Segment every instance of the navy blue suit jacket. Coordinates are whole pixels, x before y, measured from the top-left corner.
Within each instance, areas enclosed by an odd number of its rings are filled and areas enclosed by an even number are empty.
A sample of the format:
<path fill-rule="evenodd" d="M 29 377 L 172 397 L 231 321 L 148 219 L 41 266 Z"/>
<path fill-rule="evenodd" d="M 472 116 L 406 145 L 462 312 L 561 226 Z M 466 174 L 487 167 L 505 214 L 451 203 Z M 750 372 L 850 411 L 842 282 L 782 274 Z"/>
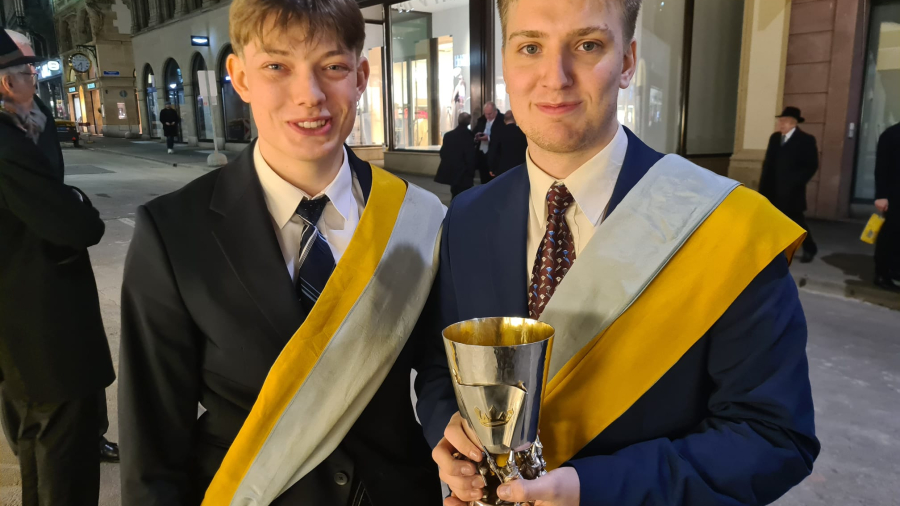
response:
<path fill-rule="evenodd" d="M 814 432 L 813 408 L 805 350 L 807 333 L 802 307 L 784 255 L 779 255 L 753 280 L 712 327 L 649 391 L 567 463 L 579 471 L 582 506 L 678 505 L 754 505 L 772 502 L 809 474 L 820 447 Z M 436 446 L 457 407 L 441 342 L 440 330 L 449 324 L 472 318 L 498 316 L 527 316 L 526 237 L 530 181 L 522 165 L 485 184 L 459 195 L 450 206 L 443 228 L 439 274 L 421 328 L 430 333 L 429 361 L 416 378 L 417 410 L 430 444 Z M 609 206 L 610 212 L 661 156 L 628 131 L 628 151 Z"/>

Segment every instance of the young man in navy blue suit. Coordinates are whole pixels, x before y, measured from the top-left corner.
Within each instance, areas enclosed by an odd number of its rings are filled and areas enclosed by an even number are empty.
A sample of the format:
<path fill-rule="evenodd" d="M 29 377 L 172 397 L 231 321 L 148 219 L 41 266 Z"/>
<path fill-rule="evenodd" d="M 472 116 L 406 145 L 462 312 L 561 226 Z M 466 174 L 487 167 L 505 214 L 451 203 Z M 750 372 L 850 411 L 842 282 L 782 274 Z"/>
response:
<path fill-rule="evenodd" d="M 467 437 L 456 403 L 439 330 L 457 321 L 492 316 L 530 317 L 550 323 L 556 330 L 542 406 L 540 439 L 551 472 L 535 481 L 517 480 L 499 487 L 499 497 L 510 502 L 535 501 L 538 506 L 755 505 L 773 502 L 810 473 L 818 451 L 806 355 L 807 325 L 788 266 L 805 233 L 759 195 L 676 156 L 656 153 L 616 121 L 617 90 L 629 87 L 636 65 L 635 27 L 641 0 L 499 0 L 503 32 L 503 70 L 512 109 L 528 141 L 527 163 L 459 196 L 448 211 L 442 234 L 438 280 L 432 293 L 431 359 L 417 376 L 418 413 L 442 477 L 452 491 L 444 506 L 460 506 L 484 498 L 483 481 L 470 461 L 453 458 L 456 453 L 481 462 L 481 447 Z"/>

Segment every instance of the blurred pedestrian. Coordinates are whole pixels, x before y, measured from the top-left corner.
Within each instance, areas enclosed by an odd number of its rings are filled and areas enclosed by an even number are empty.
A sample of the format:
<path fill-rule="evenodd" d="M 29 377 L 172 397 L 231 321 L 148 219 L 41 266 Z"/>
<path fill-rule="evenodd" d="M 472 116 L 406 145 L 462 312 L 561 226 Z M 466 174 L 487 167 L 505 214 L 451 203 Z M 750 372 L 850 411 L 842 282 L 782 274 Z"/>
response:
<path fill-rule="evenodd" d="M 778 116 L 778 129 L 770 138 L 765 157 L 760 183 L 760 192 L 783 213 L 807 231 L 807 235 L 803 243 L 803 252 L 799 262 L 810 263 L 817 253 L 817 246 L 806 222 L 804 214 L 807 208 L 806 187 L 818 168 L 818 151 L 815 137 L 799 129 L 797 125 L 805 121 L 797 107 L 786 107 L 782 114 Z"/>
<path fill-rule="evenodd" d="M 875 173 L 876 193 L 875 207 L 884 215 L 885 220 L 877 239 L 875 254 L 875 286 L 894 291 L 900 291 L 900 286 L 892 280 L 900 278 L 900 124 L 895 124 L 884 131 L 879 138 L 877 148 Z"/>
<path fill-rule="evenodd" d="M 473 187 L 474 175 L 477 166 L 476 153 L 474 142 L 474 134 L 469 128 L 472 116 L 468 113 L 460 113 L 458 120 L 458 127 L 444 134 L 443 142 L 440 152 L 440 164 L 434 182 L 451 185 L 451 194 L 454 199 L 459 193 Z"/>
<path fill-rule="evenodd" d="M 0 238 L 0 354 L 0 405 L 4 432 L 20 463 L 23 506 L 72 504 L 87 505 L 98 503 L 100 455 L 97 448 L 97 427 L 102 425 L 97 404 L 105 387 L 111 384 L 115 376 L 100 311 L 98 296 L 87 248 L 99 242 L 105 226 L 84 192 L 63 183 L 63 163 L 58 144 L 49 140 L 57 135 L 46 109 L 34 96 L 36 74 L 32 64 L 38 60 L 22 35 L 0 30 Z"/>
<path fill-rule="evenodd" d="M 504 128 L 499 130 L 494 136 L 494 145 L 489 154 L 490 158 L 489 163 L 491 170 L 491 177 L 495 177 L 526 162 L 526 155 L 528 144 L 526 136 L 518 126 L 511 110 L 504 113 Z"/>
<path fill-rule="evenodd" d="M 160 121 L 162 122 L 164 135 L 166 139 L 168 154 L 173 154 L 175 138 L 179 135 L 179 126 L 181 119 L 171 103 L 166 103 L 164 110 L 160 112 Z"/>
<path fill-rule="evenodd" d="M 483 108 L 483 114 L 478 120 L 473 130 L 475 143 L 477 148 L 476 158 L 478 162 L 478 167 L 481 184 L 486 184 L 493 178 L 490 174 L 493 170 L 489 162 L 490 158 L 490 154 L 495 145 L 493 138 L 504 126 L 504 114 L 500 113 L 493 102 L 487 102 Z"/>

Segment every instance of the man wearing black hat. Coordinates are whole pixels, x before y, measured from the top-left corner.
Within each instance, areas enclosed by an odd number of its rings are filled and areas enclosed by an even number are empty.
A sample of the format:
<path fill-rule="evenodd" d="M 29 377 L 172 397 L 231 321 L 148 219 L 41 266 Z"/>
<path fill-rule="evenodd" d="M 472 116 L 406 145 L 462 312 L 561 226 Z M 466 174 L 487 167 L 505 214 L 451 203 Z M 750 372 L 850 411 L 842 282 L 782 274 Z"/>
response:
<path fill-rule="evenodd" d="M 778 116 L 778 130 L 770 137 L 764 161 L 759 190 L 773 205 L 807 231 L 807 235 L 803 243 L 803 253 L 799 262 L 806 263 L 811 262 L 817 252 L 817 248 L 803 214 L 807 208 L 806 186 L 818 169 L 818 151 L 815 137 L 799 129 L 798 124 L 805 121 L 797 107 L 786 107 L 782 114 Z"/>
<path fill-rule="evenodd" d="M 98 297 L 87 248 L 99 242 L 104 230 L 103 222 L 84 193 L 63 183 L 60 151 L 40 148 L 48 135 L 55 136 L 55 130 L 47 131 L 48 116 L 34 100 L 35 76 L 33 64 L 38 60 L 27 45 L 17 45 L 9 33 L 0 29 L 0 238 L 0 404 L 4 432 L 20 463 L 23 505 L 97 504 L 99 492 L 99 454 L 97 450 L 98 395 L 115 377 L 100 312 Z"/>

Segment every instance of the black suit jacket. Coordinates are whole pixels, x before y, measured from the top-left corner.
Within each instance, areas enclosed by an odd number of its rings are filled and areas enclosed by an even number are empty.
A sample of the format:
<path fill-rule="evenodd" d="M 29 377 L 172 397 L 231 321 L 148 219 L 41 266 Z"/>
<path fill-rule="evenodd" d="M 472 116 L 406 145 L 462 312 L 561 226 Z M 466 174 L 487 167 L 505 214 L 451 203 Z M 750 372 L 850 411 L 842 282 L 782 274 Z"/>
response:
<path fill-rule="evenodd" d="M 104 224 L 85 194 L 62 183 L 61 165 L 54 165 L 47 153 L 24 135 L 8 114 L 0 114 L 0 376 L 10 394 L 35 402 L 60 402 L 90 396 L 113 382 L 114 372 L 100 312 L 97 290 L 87 248 L 98 243 L 104 232 Z M 59 154 L 57 142 L 49 154 Z M 55 128 L 49 133 L 55 136 Z"/>
<path fill-rule="evenodd" d="M 896 124 L 885 130 L 879 138 L 876 156 L 875 179 L 875 199 L 889 199 L 891 208 L 900 209 L 900 124 Z"/>
<path fill-rule="evenodd" d="M 64 161 L 59 141 L 54 117 L 52 112 L 41 100 L 38 96 L 34 96 L 34 101 L 41 111 L 47 118 L 44 130 L 39 138 L 38 143 L 39 148 L 46 157 L 50 163 L 46 166 L 50 173 L 60 181 L 64 180 Z"/>
<path fill-rule="evenodd" d="M 434 182 L 468 188 L 473 186 L 474 174 L 477 167 L 476 156 L 476 149 L 474 145 L 474 133 L 464 126 L 458 126 L 453 130 L 445 133 L 440 152 L 440 164 Z"/>
<path fill-rule="evenodd" d="M 510 124 L 499 130 L 492 140 L 492 146 L 489 150 L 489 164 L 496 177 L 503 173 L 526 162 L 526 152 L 528 144 L 526 136 L 516 124 Z"/>
<path fill-rule="evenodd" d="M 806 186 L 818 169 L 818 152 L 815 137 L 797 128 L 785 145 L 781 146 L 781 132 L 774 132 L 769 140 L 760 181 L 760 193 L 767 197 L 777 208 L 790 217 L 807 210 Z"/>
<path fill-rule="evenodd" d="M 252 144 L 233 162 L 139 208 L 135 232 L 125 264 L 122 297 L 122 331 L 120 356 L 119 413 L 123 504 L 134 506 L 197 506 L 251 409 L 274 361 L 306 317 L 284 263 L 254 165 Z M 272 504 L 339 506 L 355 504 L 357 488 L 364 483 L 374 506 L 391 505 L 399 494 L 413 505 L 439 500 L 439 479 L 410 401 L 410 371 L 417 357 L 416 340 L 412 337 L 367 408 L 332 455 Z M 371 167 L 346 150 L 367 200 L 372 180 Z M 198 419 L 198 402 L 207 410 Z"/>

